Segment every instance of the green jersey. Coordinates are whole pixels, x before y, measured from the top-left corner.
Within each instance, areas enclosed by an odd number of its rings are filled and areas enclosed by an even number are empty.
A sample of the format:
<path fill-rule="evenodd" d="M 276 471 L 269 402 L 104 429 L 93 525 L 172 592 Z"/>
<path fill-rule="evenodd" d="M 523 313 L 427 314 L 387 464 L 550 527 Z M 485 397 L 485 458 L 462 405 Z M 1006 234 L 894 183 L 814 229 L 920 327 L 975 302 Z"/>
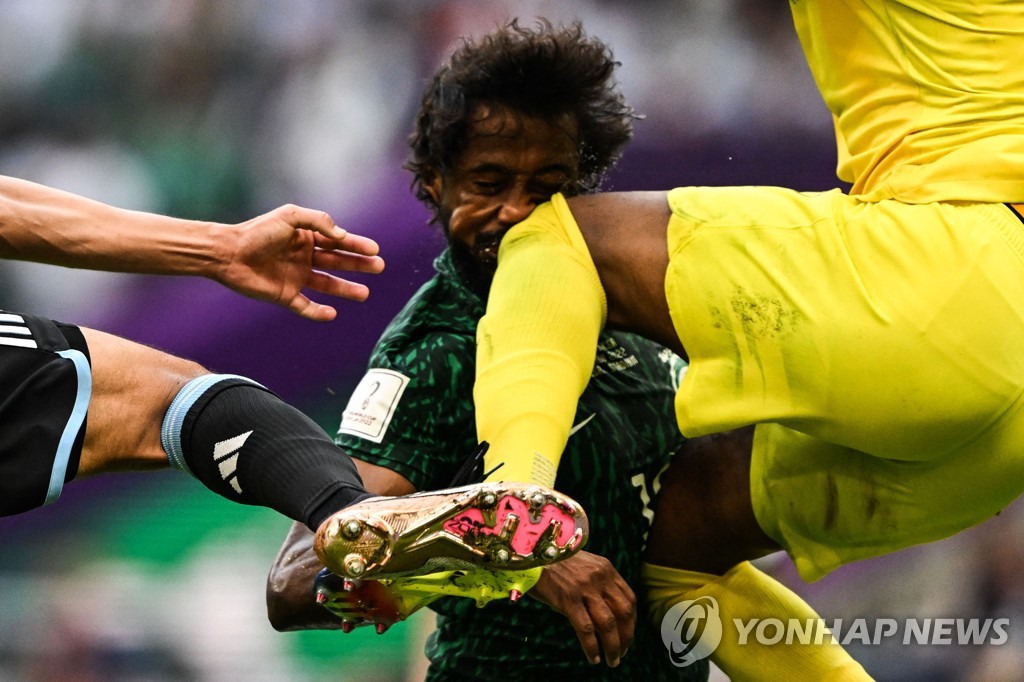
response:
<path fill-rule="evenodd" d="M 434 262 L 438 274 L 419 290 L 384 332 L 370 357 L 369 370 L 353 393 L 343 416 L 336 442 L 354 457 L 399 472 L 419 490 L 446 488 L 477 445 L 473 401 L 477 323 L 486 305 L 457 275 L 448 251 Z M 593 378 L 580 400 L 574 429 L 560 463 L 555 488 L 577 500 L 587 510 L 592 532 L 585 550 L 608 558 L 642 601 L 639 576 L 645 538 L 653 516 L 652 500 L 658 489 L 658 476 L 683 440 L 674 423 L 674 396 L 686 364 L 674 353 L 632 334 L 606 332 L 601 336 Z M 707 679 L 708 667 L 705 660 L 683 669 L 673 666 L 656 627 L 648 622 L 641 603 L 635 641 L 617 669 L 589 664 L 566 617 L 528 597 L 517 604 L 496 601 L 480 609 L 469 599 L 446 598 L 431 605 L 438 614 L 438 627 L 426 646 L 431 665 L 428 679 L 484 679 L 496 676 L 530 677 L 554 672 L 590 679 Z"/>

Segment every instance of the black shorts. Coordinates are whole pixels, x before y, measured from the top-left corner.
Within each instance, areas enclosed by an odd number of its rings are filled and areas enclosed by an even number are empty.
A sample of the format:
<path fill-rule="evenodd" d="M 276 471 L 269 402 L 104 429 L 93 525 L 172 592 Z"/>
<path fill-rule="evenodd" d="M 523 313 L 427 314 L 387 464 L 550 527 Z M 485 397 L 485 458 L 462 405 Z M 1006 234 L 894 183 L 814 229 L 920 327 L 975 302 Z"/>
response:
<path fill-rule="evenodd" d="M 77 472 L 85 430 L 85 421 L 92 388 L 91 366 L 84 336 L 78 328 L 25 314 L 12 313 L 0 310 L 0 516 L 16 514 L 53 502 L 58 498 L 65 483 L 73 478 Z"/>

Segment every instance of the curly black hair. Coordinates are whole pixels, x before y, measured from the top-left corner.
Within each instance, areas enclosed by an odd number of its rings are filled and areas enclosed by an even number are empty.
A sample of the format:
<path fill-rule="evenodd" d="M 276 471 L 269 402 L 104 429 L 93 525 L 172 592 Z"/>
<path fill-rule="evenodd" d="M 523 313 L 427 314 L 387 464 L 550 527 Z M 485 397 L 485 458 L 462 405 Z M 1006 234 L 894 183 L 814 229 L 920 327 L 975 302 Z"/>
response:
<path fill-rule="evenodd" d="M 476 41 L 465 40 L 434 76 L 425 92 L 410 140 L 411 154 L 404 166 L 415 175 L 412 184 L 417 197 L 433 209 L 436 222 L 438 209 L 424 187 L 429 175 L 450 169 L 465 146 L 470 112 L 477 103 L 494 103 L 526 114 L 554 120 L 568 114 L 577 121 L 580 177 L 569 193 L 596 191 L 608 170 L 618 159 L 625 144 L 632 138 L 632 119 L 639 118 L 626 102 L 612 73 L 620 64 L 613 59 L 610 49 L 600 40 L 586 35 L 579 23 L 555 29 L 548 20 L 539 20 L 535 29 L 523 28 L 515 19 Z"/>

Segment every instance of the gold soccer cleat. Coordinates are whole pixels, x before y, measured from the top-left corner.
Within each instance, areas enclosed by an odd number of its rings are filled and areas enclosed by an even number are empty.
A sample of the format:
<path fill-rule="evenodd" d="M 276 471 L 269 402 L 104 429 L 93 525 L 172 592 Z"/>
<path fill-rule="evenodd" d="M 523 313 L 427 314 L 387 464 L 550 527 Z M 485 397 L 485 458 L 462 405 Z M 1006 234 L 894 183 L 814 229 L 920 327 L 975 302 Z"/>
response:
<path fill-rule="evenodd" d="M 547 565 L 572 556 L 583 547 L 588 535 L 588 522 L 584 510 L 572 499 L 546 487 L 522 483 L 494 482 L 399 497 L 374 497 L 338 511 L 322 524 L 315 536 L 315 551 L 325 566 L 336 575 L 353 579 L 381 579 L 446 571 L 518 571 Z"/>

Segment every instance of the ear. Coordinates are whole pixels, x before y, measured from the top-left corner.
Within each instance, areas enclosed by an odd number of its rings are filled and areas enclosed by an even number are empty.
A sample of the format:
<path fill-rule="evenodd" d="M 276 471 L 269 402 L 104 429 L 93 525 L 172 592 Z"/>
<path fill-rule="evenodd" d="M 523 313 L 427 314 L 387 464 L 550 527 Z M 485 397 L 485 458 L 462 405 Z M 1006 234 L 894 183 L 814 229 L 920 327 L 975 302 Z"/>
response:
<path fill-rule="evenodd" d="M 441 174 L 435 171 L 429 171 L 424 174 L 423 183 L 423 189 L 430 197 L 434 204 L 439 206 L 441 202 L 442 187 L 443 183 Z"/>

